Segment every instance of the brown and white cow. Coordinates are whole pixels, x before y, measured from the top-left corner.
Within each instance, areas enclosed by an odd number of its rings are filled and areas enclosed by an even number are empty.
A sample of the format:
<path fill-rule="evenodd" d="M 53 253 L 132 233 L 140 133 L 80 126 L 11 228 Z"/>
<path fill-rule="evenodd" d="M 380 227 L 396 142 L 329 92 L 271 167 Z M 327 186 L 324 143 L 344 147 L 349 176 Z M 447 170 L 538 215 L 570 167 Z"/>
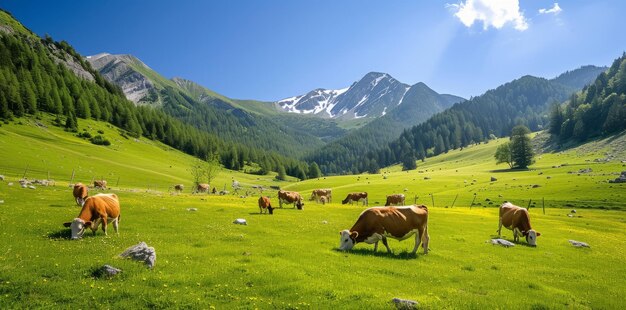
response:
<path fill-rule="evenodd" d="M 269 214 L 273 214 L 273 209 L 275 209 L 271 206 L 271 202 L 269 197 L 268 197 L 263 196 L 259 197 L 258 203 L 261 215 L 263 213 L 264 209 L 267 209 L 269 213 Z"/>
<path fill-rule="evenodd" d="M 360 201 L 364 204 L 362 205 L 368 205 L 368 196 L 367 192 L 356 192 L 354 193 L 349 193 L 346 198 L 342 201 L 342 204 L 346 204 L 348 203 L 352 204 L 353 202 L 357 202 L 357 206 Z"/>
<path fill-rule="evenodd" d="M 105 180 L 95 180 L 94 183 L 94 188 L 99 189 L 107 189 L 107 181 Z"/>
<path fill-rule="evenodd" d="M 405 195 L 403 194 L 391 194 L 393 195 L 388 195 L 387 198 L 385 205 L 385 206 L 398 205 L 404 205 L 405 203 Z"/>
<path fill-rule="evenodd" d="M 78 239 L 82 237 L 86 228 L 90 228 L 95 235 L 99 225 L 102 223 L 102 229 L 107 236 L 107 222 L 111 220 L 116 233 L 118 233 L 118 227 L 120 219 L 120 206 L 118 196 L 115 194 L 97 194 L 86 199 L 78 216 L 71 222 L 64 223 L 64 227 L 71 227 L 71 239 Z"/>
<path fill-rule="evenodd" d="M 501 231 L 502 225 L 508 229 L 513 230 L 514 238 L 514 242 L 519 242 L 519 235 L 525 236 L 527 243 L 532 246 L 536 246 L 537 237 L 541 235 L 540 233 L 532 229 L 530 222 L 529 214 L 527 209 L 516 206 L 508 202 L 506 202 L 500 206 L 499 213 L 499 221 L 498 236 L 501 236 Z"/>
<path fill-rule="evenodd" d="M 326 196 L 327 202 L 331 202 L 332 198 L 332 190 L 330 189 L 316 189 L 314 191 L 313 189 L 310 199 L 310 201 L 316 200 L 315 201 L 318 203 L 322 202 L 320 201 L 322 196 Z"/>
<path fill-rule="evenodd" d="M 197 185 L 196 190 L 197 193 L 208 193 L 210 188 L 210 185 L 206 183 L 201 183 Z"/>
<path fill-rule="evenodd" d="M 74 197 L 77 204 L 77 205 L 81 206 L 84 204 L 85 200 L 88 196 L 88 187 L 83 184 L 79 182 L 74 185 L 73 190 L 73 197 Z"/>
<path fill-rule="evenodd" d="M 362 212 L 357 221 L 350 230 L 344 230 L 340 232 L 340 250 L 349 250 L 353 248 L 356 243 L 363 242 L 370 244 L 375 244 L 374 251 L 377 250 L 378 243 L 381 239 L 390 254 L 391 252 L 387 242 L 387 236 L 401 241 L 406 239 L 415 234 L 415 245 L 411 254 L 415 254 L 421 242 L 424 250 L 424 254 L 428 254 L 429 238 L 427 226 L 428 222 L 428 210 L 426 206 L 414 206 L 386 207 L 377 207 L 369 208 Z"/>
<path fill-rule="evenodd" d="M 294 208 L 302 209 L 304 205 L 301 195 L 297 192 L 281 190 L 278 191 L 279 207 L 282 208 L 282 203 L 287 203 L 291 204 L 292 203 L 294 204 Z"/>
<path fill-rule="evenodd" d="M 184 190 L 184 185 L 182 184 L 176 184 L 174 187 L 174 189 L 175 191 L 180 193 L 181 192 Z"/>

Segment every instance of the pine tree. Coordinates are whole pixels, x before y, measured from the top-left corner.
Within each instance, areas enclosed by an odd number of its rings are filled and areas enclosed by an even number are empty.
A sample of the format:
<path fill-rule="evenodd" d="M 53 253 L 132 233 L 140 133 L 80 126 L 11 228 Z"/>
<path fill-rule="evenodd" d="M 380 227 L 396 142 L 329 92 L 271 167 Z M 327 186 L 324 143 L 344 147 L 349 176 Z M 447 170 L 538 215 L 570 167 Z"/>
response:
<path fill-rule="evenodd" d="M 282 181 L 286 180 L 286 174 L 285 167 L 283 165 L 279 165 L 278 170 L 278 175 L 276 177 L 277 180 L 281 180 Z"/>
<path fill-rule="evenodd" d="M 312 162 L 309 166 L 309 178 L 311 179 L 318 178 L 322 176 L 320 169 L 317 163 L 316 162 Z"/>
<path fill-rule="evenodd" d="M 533 163 L 534 152 L 533 151 L 530 137 L 527 135 L 531 132 L 528 128 L 522 125 L 520 125 L 513 128 L 511 138 L 511 157 L 515 168 L 525 169 Z"/>

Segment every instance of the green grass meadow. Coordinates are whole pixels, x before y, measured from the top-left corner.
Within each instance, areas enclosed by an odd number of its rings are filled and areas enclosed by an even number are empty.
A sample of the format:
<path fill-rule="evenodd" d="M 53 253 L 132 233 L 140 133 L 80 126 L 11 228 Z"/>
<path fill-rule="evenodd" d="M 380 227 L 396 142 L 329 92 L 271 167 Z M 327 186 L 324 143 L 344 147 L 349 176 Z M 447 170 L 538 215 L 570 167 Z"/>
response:
<path fill-rule="evenodd" d="M 166 190 L 174 183 L 192 184 L 187 169 L 190 157 L 148 140 L 125 139 L 102 123 L 81 121 L 80 126 L 103 130 L 114 145 L 107 147 L 96 146 L 53 127 L 36 127 L 33 120 L 21 119 L 22 125 L 4 123 L 0 128 L 0 173 L 7 177 L 0 184 L 0 284 L 0 309 L 44 308 L 86 308 L 285 309 L 392 309 L 392 297 L 417 300 L 420 308 L 475 309 L 624 309 L 626 305 L 626 201 L 624 185 L 606 183 L 625 167 L 618 159 L 604 164 L 593 161 L 609 154 L 624 156 L 621 150 L 612 148 L 616 141 L 602 141 L 555 154 L 542 154 L 530 171 L 510 172 L 493 160 L 493 153 L 500 140 L 455 151 L 418 163 L 418 169 L 407 173 L 394 166 L 376 175 L 326 177 L 314 180 L 275 183 L 270 176 L 256 176 L 224 171 L 216 182 L 228 184 L 234 178 L 245 184 L 279 185 L 309 195 L 312 188 L 333 188 L 333 202 L 323 206 L 307 200 L 303 210 L 277 209 L 273 215 L 258 215 L 257 194 L 248 197 L 181 194 L 175 195 Z M 359 244 L 350 252 L 337 251 L 339 230 L 350 228 L 364 207 L 340 204 L 344 194 L 354 191 L 369 191 L 371 206 L 383 204 L 386 194 L 405 192 L 409 204 L 418 195 L 417 203 L 429 205 L 430 254 L 409 255 L 414 240 L 388 241 L 394 253 L 389 255 L 382 248 L 375 254 L 372 245 Z M 61 226 L 79 213 L 68 184 L 73 168 L 78 181 L 87 182 L 100 175 L 120 183 L 111 190 L 120 197 L 122 212 L 119 236 L 110 227 L 109 236 L 87 232 L 81 241 L 68 240 L 70 230 Z M 530 211 L 533 228 L 541 232 L 536 249 L 522 243 L 510 248 L 492 245 L 487 241 L 496 235 L 498 205 L 505 200 L 526 206 L 531 198 L 534 204 Z M 139 262 L 118 258 L 119 253 L 142 240 L 157 250 L 156 266 L 152 271 Z M 24 190 L 17 182 L 28 165 L 30 178 L 45 178 L 49 170 L 57 185 Z M 108 279 L 92 277 L 93 270 L 107 263 L 123 270 L 119 276 Z M 592 248 L 575 248 L 568 243 L 569 238 L 589 243 Z M 246 218 L 248 226 L 231 224 L 235 218 Z M 512 232 L 504 229 L 503 237 L 512 241 Z M 591 167 L 594 172 L 578 174 L 578 170 Z M 571 217 L 567 216 L 572 208 L 578 211 Z M 278 205 L 273 191 L 272 202 Z"/>

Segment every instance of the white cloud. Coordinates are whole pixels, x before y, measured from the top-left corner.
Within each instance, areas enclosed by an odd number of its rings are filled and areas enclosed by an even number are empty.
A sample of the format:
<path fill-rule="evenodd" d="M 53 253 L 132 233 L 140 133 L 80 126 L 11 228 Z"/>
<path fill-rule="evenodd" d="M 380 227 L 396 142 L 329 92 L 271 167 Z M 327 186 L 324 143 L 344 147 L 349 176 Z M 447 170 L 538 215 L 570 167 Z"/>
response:
<path fill-rule="evenodd" d="M 448 4 L 445 6 L 455 11 L 455 16 L 467 27 L 471 27 L 477 21 L 482 21 L 485 31 L 490 27 L 500 29 L 508 24 L 512 24 L 515 29 L 521 31 L 528 29 L 528 23 L 522 12 L 520 11 L 519 0 L 467 0 L 458 4 Z"/>
<path fill-rule="evenodd" d="M 562 10 L 559 5 L 558 3 L 554 3 L 554 5 L 552 8 L 548 9 L 539 9 L 539 13 L 542 14 L 555 14 L 555 15 L 559 14 Z"/>

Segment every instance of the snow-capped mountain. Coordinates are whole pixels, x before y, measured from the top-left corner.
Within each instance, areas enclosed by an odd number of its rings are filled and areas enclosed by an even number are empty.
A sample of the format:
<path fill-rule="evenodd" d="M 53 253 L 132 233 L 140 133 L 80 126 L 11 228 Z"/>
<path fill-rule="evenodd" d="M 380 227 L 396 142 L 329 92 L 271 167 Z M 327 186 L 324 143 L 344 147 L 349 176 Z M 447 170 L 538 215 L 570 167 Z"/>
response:
<path fill-rule="evenodd" d="M 284 99 L 277 102 L 278 106 L 287 112 L 305 114 L 311 114 L 325 118 L 344 119 L 350 119 L 367 118 L 374 119 L 385 115 L 404 102 L 405 97 L 411 86 L 400 82 L 386 73 L 371 72 L 347 88 L 337 90 L 317 89 L 303 95 Z"/>

